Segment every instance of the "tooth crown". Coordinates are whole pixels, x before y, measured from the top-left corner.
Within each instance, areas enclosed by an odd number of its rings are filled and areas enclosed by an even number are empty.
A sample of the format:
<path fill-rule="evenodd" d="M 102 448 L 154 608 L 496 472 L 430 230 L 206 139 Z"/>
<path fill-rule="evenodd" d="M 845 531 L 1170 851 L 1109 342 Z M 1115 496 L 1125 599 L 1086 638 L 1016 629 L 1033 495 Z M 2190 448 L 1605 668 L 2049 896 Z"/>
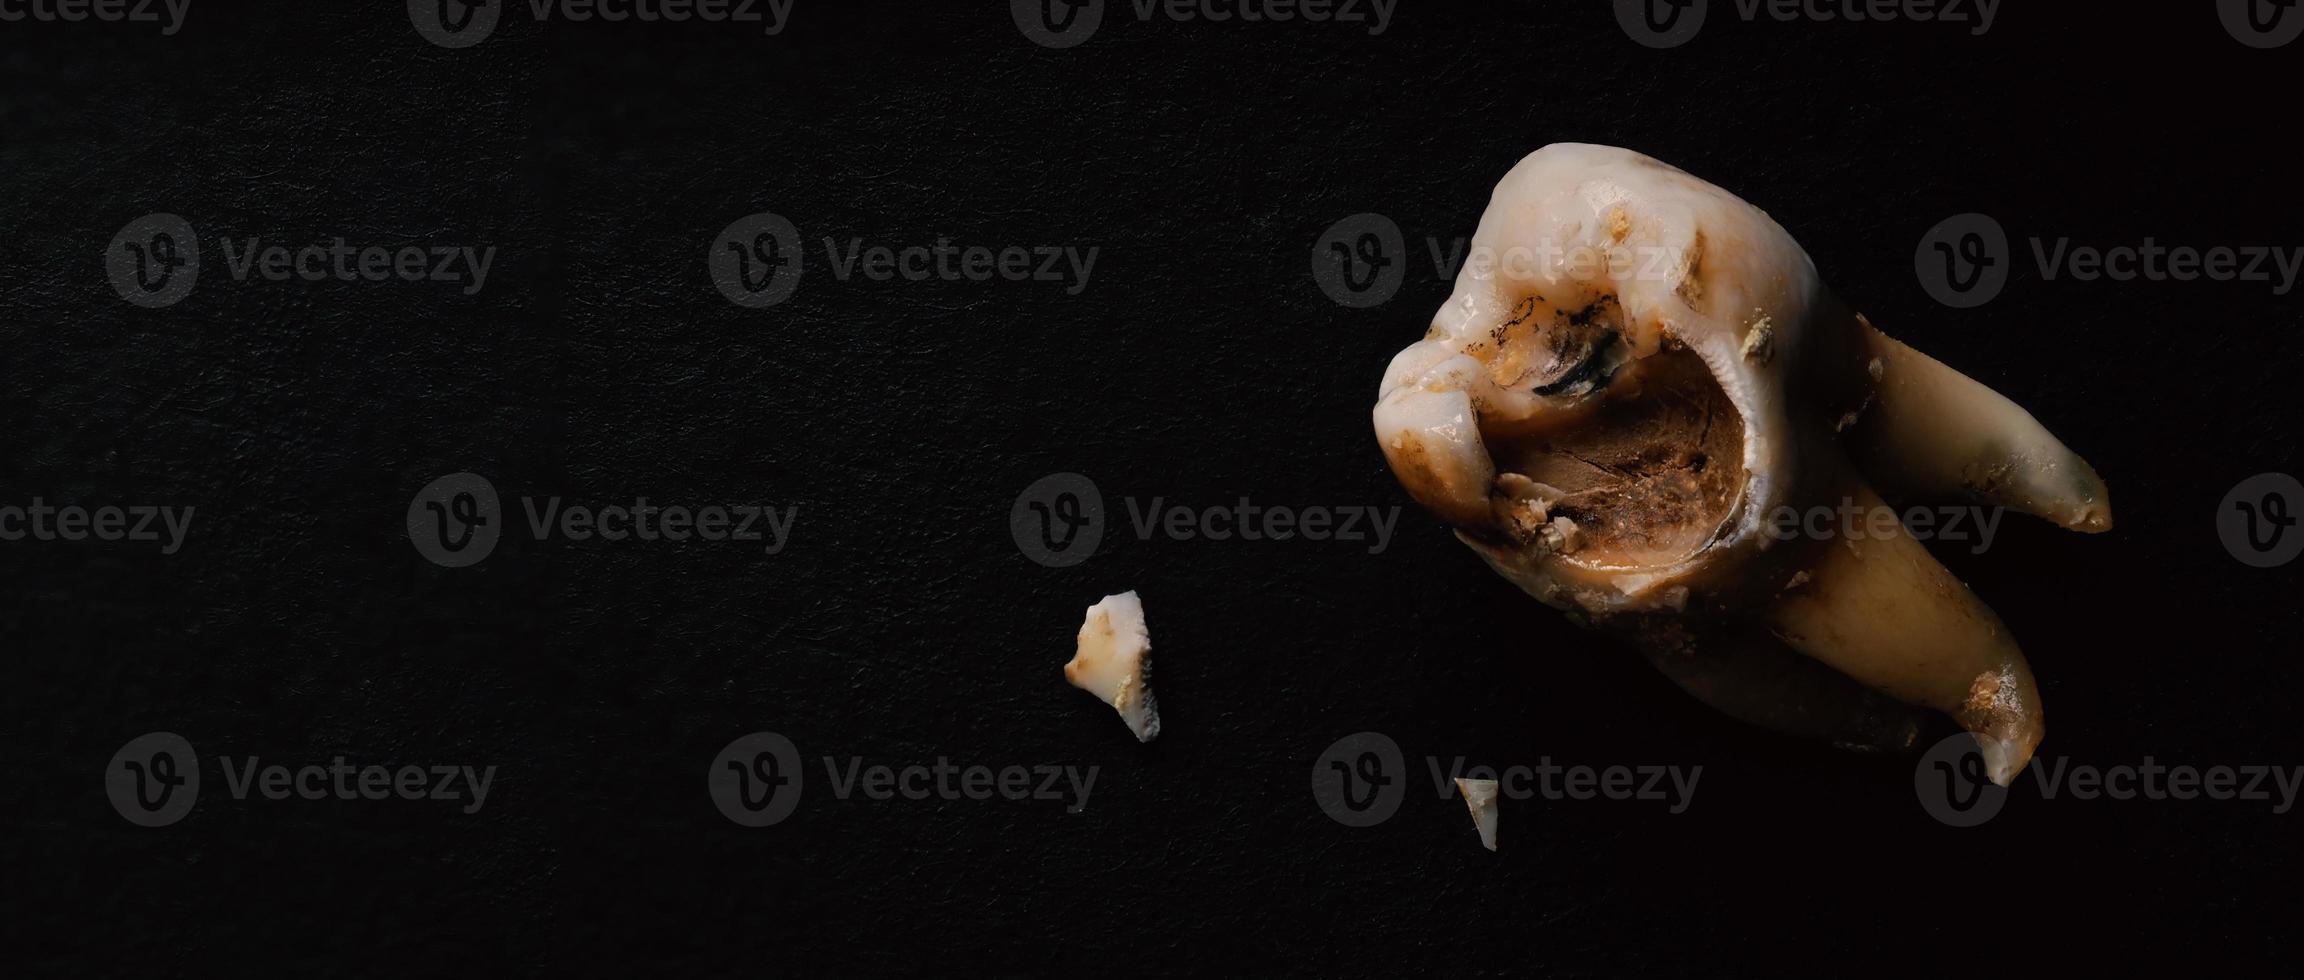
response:
<path fill-rule="evenodd" d="M 1596 615 L 1676 608 L 1692 587 L 1720 588 L 1699 574 L 1728 554 L 1758 550 L 1762 519 L 1794 489 L 1791 478 L 1808 470 L 1795 457 L 1808 450 L 1788 420 L 1795 387 L 1786 382 L 1802 365 L 1818 309 L 1838 306 L 1823 292 L 1810 259 L 1781 227 L 1755 207 L 1675 168 L 1630 150 L 1581 144 L 1554 144 L 1527 157 L 1500 182 L 1473 238 L 1467 262 L 1425 339 L 1398 353 L 1386 372 L 1375 415 L 1379 439 L 1404 484 L 1420 501 L 1467 533 L 1475 549 L 1537 597 Z M 1481 541 L 1480 528 L 1497 522 L 1490 498 L 1497 474 L 1486 438 L 1587 423 L 1599 403 L 1588 390 L 1526 383 L 1577 319 L 1603 322 L 1621 348 L 1615 366 L 1682 349 L 1698 359 L 1741 424 L 1740 463 L 1747 478 L 1699 546 L 1630 571 L 1620 563 L 1525 561 L 1525 549 Z M 1544 325 L 1567 325 L 1546 338 Z"/>

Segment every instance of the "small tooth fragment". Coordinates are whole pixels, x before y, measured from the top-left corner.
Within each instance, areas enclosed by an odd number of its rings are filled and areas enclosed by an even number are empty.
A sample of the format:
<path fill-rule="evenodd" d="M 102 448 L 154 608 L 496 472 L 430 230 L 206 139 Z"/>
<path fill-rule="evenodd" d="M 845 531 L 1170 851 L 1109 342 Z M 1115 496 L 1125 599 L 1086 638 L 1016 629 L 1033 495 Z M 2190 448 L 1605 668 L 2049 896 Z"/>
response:
<path fill-rule="evenodd" d="M 1498 780 L 1457 778 L 1453 781 L 1459 793 L 1466 802 L 1483 846 L 1492 852 L 1497 850 L 1498 807 Z"/>
<path fill-rule="evenodd" d="M 1063 667 L 1066 679 L 1074 686 L 1088 692 L 1114 708 L 1141 742 L 1150 742 L 1160 733 L 1160 721 L 1149 681 L 1151 660 L 1148 631 L 1140 600 L 1134 590 L 1107 597 L 1089 608 L 1078 635 L 1076 656 Z"/>
<path fill-rule="evenodd" d="M 1542 532 L 1542 537 L 1552 551 L 1562 554 L 1573 554 L 1580 544 L 1580 530 L 1577 524 L 1566 516 L 1554 516 Z"/>
<path fill-rule="evenodd" d="M 1741 344 L 1741 356 L 1746 359 L 1766 363 L 1773 350 L 1773 337 L 1774 333 L 1772 321 L 1766 314 L 1762 314 L 1748 330 Z"/>
<path fill-rule="evenodd" d="M 2070 529 L 2094 533 L 2112 528 L 2108 489 L 2092 467 L 2013 401 L 1931 357 L 1886 336 L 1860 316 L 1856 319 L 1872 357 L 1867 369 L 1876 382 L 1876 402 L 1866 419 L 1866 427 L 1854 440 L 1861 470 L 1890 490 L 1932 495 L 1961 495 L 2040 516 Z"/>

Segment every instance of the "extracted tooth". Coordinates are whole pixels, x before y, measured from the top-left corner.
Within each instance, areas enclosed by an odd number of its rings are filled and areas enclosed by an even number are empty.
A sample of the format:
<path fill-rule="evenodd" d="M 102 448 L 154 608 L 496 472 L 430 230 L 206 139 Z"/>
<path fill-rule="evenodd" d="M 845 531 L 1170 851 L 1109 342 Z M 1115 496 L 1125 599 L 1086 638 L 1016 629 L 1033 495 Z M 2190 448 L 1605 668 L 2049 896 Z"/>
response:
<path fill-rule="evenodd" d="M 1498 809 L 1497 805 L 1499 784 L 1497 780 L 1456 778 L 1454 782 L 1458 792 L 1466 802 L 1483 846 L 1492 852 L 1497 850 Z"/>
<path fill-rule="evenodd" d="M 2004 783 L 2026 764 L 2043 734 L 2039 695 L 2025 660 L 2000 620 L 1906 532 L 1829 535 L 1801 520 L 1820 511 L 1884 508 L 1879 496 L 1962 494 L 2091 532 L 2112 526 L 2107 490 L 2094 471 L 2012 401 L 1876 331 L 1824 285 L 1810 256 L 1766 213 L 1720 188 L 1647 156 L 1612 147 L 1557 143 L 1527 156 L 1497 183 L 1453 290 L 1424 333 L 1388 363 L 1372 416 L 1377 441 L 1403 487 L 1504 578 L 1576 620 L 1629 640 L 1681 687 L 1737 717 L 1863 749 L 1907 749 L 1918 735 L 1917 709 L 1945 711 L 1980 739 L 1993 778 Z"/>
<path fill-rule="evenodd" d="M 1109 596 L 1089 608 L 1077 638 L 1076 656 L 1064 666 L 1065 678 L 1073 685 L 1095 696 L 1116 710 L 1140 742 L 1149 742 L 1160 733 L 1160 721 L 1150 682 L 1150 646 L 1147 626 L 1138 594 L 1131 591 Z"/>
<path fill-rule="evenodd" d="M 1992 780 L 2005 786 L 2029 759 L 2044 731 L 2038 693 L 2025 660 L 2000 619 L 1898 524 L 1889 534 L 1850 538 L 1820 550 L 1803 587 L 1785 594 L 1768 613 L 1768 621 L 1787 645 L 1864 684 L 1903 701 L 1944 711 L 1979 738 Z M 1871 514 L 1888 506 L 1867 486 L 1858 484 L 1851 500 L 1860 511 Z"/>
<path fill-rule="evenodd" d="M 2108 489 L 2092 467 L 2055 437 L 2028 412 L 1992 389 L 1885 335 L 1860 316 L 1856 318 L 1870 361 L 1867 369 L 1876 385 L 1877 403 L 1866 415 L 1854 443 L 1860 468 L 1894 493 L 1965 497 L 2040 516 L 2070 529 L 2094 533 L 2113 527 Z"/>

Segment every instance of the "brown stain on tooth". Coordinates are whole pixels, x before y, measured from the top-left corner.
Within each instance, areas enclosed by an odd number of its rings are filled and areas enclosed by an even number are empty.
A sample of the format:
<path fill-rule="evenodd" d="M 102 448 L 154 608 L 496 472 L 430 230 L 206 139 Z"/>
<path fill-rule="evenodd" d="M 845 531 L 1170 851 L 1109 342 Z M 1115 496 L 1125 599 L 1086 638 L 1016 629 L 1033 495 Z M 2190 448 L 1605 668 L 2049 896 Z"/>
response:
<path fill-rule="evenodd" d="M 1678 269 L 1678 277 L 1674 292 L 1681 301 L 1691 309 L 1701 311 L 1705 292 L 1702 263 L 1705 257 L 1706 239 L 1701 229 L 1697 229 L 1681 258 Z"/>
<path fill-rule="evenodd" d="M 1999 673 L 1986 671 L 1978 674 L 1972 681 L 1969 694 L 1964 703 L 1964 710 L 1980 714 L 1989 713 L 2000 706 L 2002 690 L 2006 682 Z"/>

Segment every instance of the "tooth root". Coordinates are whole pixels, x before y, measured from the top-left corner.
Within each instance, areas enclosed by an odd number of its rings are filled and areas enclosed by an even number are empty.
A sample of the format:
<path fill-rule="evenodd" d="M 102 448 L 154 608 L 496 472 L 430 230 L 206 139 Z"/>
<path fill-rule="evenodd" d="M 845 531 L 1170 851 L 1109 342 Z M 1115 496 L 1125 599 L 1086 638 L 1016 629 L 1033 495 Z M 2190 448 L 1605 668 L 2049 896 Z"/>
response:
<path fill-rule="evenodd" d="M 1733 718 L 1778 732 L 1823 740 L 1847 750 L 1902 753 L 1917 742 L 1923 710 L 1864 686 L 1817 660 L 1801 655 L 1759 626 L 1741 623 L 1684 624 L 1669 617 L 1649 617 L 1649 622 L 1633 630 L 1633 642 L 1665 676 L 1689 694 Z"/>
<path fill-rule="evenodd" d="M 1868 369 L 1873 378 L 1877 402 L 1864 412 L 1853 442 L 1861 470 L 1892 492 L 1967 497 L 2040 516 L 2067 528 L 2092 533 L 2110 529 L 2112 521 L 2108 490 L 2094 469 L 2018 405 L 1984 385 L 1882 333 L 1858 315 Z"/>
<path fill-rule="evenodd" d="M 1992 781 L 2006 786 L 2029 760 L 2044 731 L 2038 693 L 2026 660 L 1997 616 L 1898 525 L 1889 534 L 1834 540 L 1823 545 L 1807 582 L 1778 599 L 1768 612 L 1769 623 L 1786 645 L 1899 700 L 1944 711 L 1979 739 Z M 1867 514 L 1886 506 L 1869 487 L 1858 483 L 1852 499 Z"/>
<path fill-rule="evenodd" d="M 1440 390 L 1409 386 L 1386 395 L 1373 412 L 1378 439 L 1399 481 L 1417 501 L 1454 526 L 1468 527 L 1486 524 L 1492 514 L 1488 496 L 1496 474 L 1478 428 L 1478 421 L 1468 394 L 1461 389 Z"/>

